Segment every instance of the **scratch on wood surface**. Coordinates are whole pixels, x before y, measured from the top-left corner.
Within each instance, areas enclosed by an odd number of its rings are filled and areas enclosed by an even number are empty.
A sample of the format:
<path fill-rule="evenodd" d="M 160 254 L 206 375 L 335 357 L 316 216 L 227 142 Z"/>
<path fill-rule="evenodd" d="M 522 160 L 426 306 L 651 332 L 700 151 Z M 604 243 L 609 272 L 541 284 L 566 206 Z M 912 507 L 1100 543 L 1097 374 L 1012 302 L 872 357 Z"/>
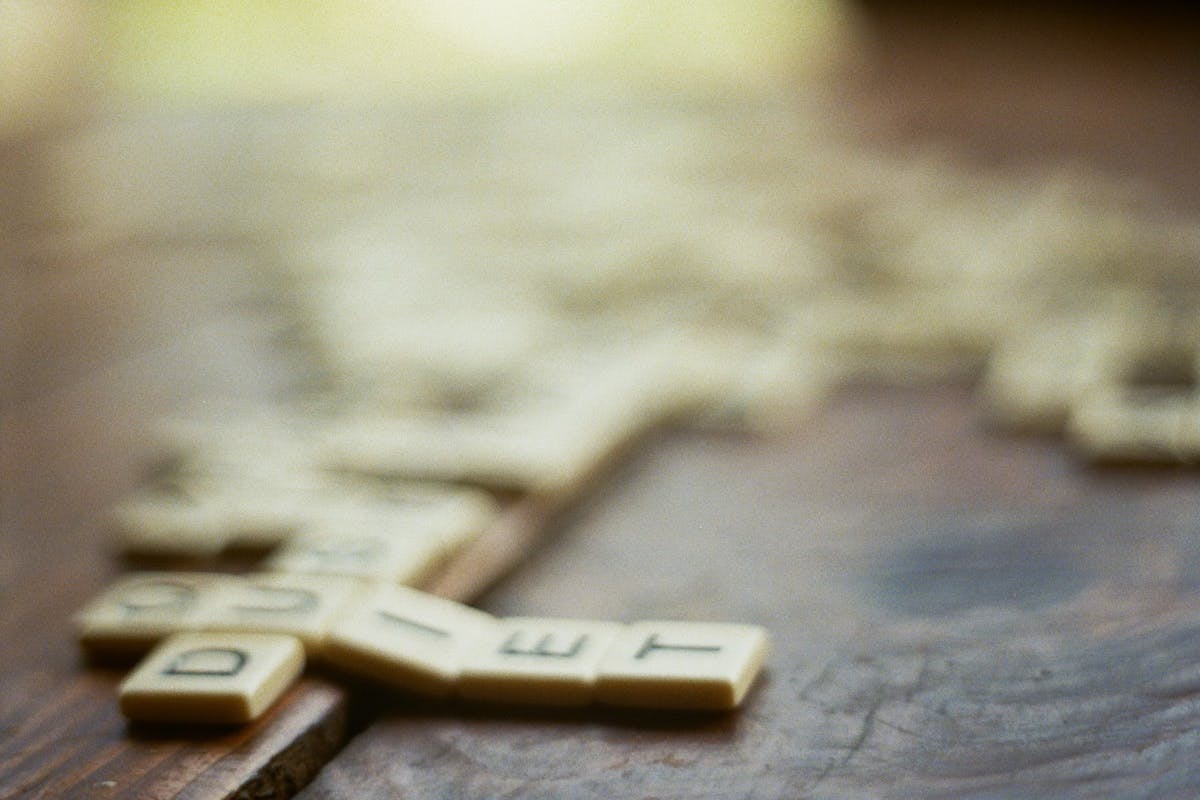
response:
<path fill-rule="evenodd" d="M 865 714 L 859 730 L 855 738 L 848 747 L 844 755 L 826 766 L 807 789 L 814 790 L 835 772 L 843 770 L 862 748 L 874 729 L 875 720 L 878 712 L 884 702 L 883 694 L 878 694 Z"/>

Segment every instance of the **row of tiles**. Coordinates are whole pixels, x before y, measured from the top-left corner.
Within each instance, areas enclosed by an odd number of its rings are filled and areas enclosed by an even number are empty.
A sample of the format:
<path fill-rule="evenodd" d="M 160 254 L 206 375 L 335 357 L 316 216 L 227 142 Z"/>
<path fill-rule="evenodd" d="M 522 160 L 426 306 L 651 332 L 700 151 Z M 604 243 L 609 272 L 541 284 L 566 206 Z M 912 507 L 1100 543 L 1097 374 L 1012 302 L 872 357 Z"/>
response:
<path fill-rule="evenodd" d="M 343 479 L 302 472 L 285 474 L 269 477 L 242 476 L 242 481 L 209 475 L 140 490 L 116 505 L 111 515 L 121 549 L 128 555 L 145 559 L 211 560 L 228 550 L 266 554 L 264 568 L 271 571 L 381 579 L 412 585 L 421 582 L 472 541 L 484 534 L 500 515 L 501 507 L 488 491 L 463 487 L 410 482 L 373 485 L 365 480 Z"/>
<path fill-rule="evenodd" d="M 761 668 L 767 651 L 767 633 L 760 627 L 740 624 L 667 621 L 619 622 L 536 617 L 496 618 L 480 610 L 404 586 L 316 576 L 273 573 L 245 576 L 191 573 L 137 573 L 117 581 L 79 613 L 77 623 L 81 645 L 93 659 L 137 656 L 158 645 L 122 685 L 122 709 L 137 719 L 241 723 L 264 711 L 261 693 L 281 692 L 299 670 L 290 652 L 300 647 L 310 658 L 340 670 L 422 695 L 532 705 L 579 706 L 593 703 L 649 708 L 724 710 L 738 707 Z M 200 703 L 197 696 L 226 699 Z"/>

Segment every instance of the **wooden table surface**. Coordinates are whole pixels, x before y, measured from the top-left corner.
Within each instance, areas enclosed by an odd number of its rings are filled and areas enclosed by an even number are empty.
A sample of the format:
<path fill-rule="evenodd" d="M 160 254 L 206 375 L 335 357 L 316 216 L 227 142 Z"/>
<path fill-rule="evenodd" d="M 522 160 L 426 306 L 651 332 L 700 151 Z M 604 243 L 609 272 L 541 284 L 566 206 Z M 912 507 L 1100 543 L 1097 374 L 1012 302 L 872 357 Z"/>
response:
<path fill-rule="evenodd" d="M 197 239 L 186 244 L 55 242 L 58 231 L 39 215 L 32 139 L 0 147 L 0 230 L 7 245 L 0 255 L 0 638 L 0 797 L 366 797 L 1195 797 L 1200 786 L 1200 480 L 1189 470 L 1086 469 L 1055 440 L 1003 438 L 982 428 L 969 385 L 854 389 L 795 431 L 763 439 L 669 430 L 647 439 L 556 524 L 526 562 L 476 601 L 491 613 L 617 618 L 709 618 L 762 623 L 774 636 L 767 671 L 738 713 L 714 716 L 603 711 L 521 712 L 425 703 L 312 674 L 264 721 L 239 731 L 151 731 L 125 726 L 112 698 L 120 672 L 82 665 L 68 625 L 70 614 L 124 567 L 110 556 L 99 523 L 105 507 L 136 484 L 145 460 L 147 420 L 202 396 L 272 397 L 297 381 L 297 366 L 278 350 L 278 320 L 238 278 L 246 243 Z M 1144 180 L 1167 209 L 1200 210 L 1200 73 L 1192 22 L 1163 9 L 1147 15 L 951 9 L 937 14 L 891 5 L 870 8 L 867 65 L 839 92 L 868 135 L 883 140 L 951 143 L 979 161 L 1038 165 L 1070 158 Z"/>

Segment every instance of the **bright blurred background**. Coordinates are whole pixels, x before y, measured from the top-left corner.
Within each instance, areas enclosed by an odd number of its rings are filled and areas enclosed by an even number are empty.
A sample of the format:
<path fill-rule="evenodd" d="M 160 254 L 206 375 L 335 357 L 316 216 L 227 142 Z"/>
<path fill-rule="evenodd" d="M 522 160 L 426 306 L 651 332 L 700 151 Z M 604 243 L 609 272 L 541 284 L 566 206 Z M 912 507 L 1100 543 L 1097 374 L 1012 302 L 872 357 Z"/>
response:
<path fill-rule="evenodd" d="M 833 0 L 328 0 L 301 2 L 281 0 L 210 0 L 177 4 L 152 0 L 5 0 L 0 7 L 0 130 L 15 131 L 45 122 L 88 100 L 162 104 L 274 102 L 339 97 L 374 99 L 505 93 L 578 80 L 692 91 L 729 91 L 751 84 L 794 80 L 825 71 L 842 56 L 852 28 L 849 7 Z"/>

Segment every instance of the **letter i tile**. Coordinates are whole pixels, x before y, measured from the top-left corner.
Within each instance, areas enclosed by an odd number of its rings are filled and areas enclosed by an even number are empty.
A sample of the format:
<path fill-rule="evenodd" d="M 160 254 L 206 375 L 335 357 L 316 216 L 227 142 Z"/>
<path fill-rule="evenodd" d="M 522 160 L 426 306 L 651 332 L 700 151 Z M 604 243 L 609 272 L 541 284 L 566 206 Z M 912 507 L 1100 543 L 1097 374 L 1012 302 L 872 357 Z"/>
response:
<path fill-rule="evenodd" d="M 348 671 L 360 674 L 406 689 L 433 696 L 444 696 L 450 694 L 459 675 L 461 655 L 464 645 L 494 624 L 494 618 L 482 611 L 407 587 L 382 585 L 369 592 L 331 626 L 324 653 L 326 660 Z"/>
<path fill-rule="evenodd" d="M 183 633 L 170 637 L 157 648 L 123 681 L 119 689 L 119 704 L 122 713 L 130 719 L 155 722 L 238 724 L 249 722 L 261 715 L 295 680 L 304 667 L 303 647 L 298 639 L 287 635 L 231 633 Z"/>
<path fill-rule="evenodd" d="M 627 626 L 598 666 L 597 701 L 607 704 L 632 707 L 713 710 L 733 709 L 741 702 L 761 667 L 768 647 L 767 631 L 757 626 L 735 624 L 644 621 Z"/>
<path fill-rule="evenodd" d="M 571 706 L 587 705 L 592 701 L 597 664 L 622 627 L 619 623 L 568 619 L 524 618 L 508 618 L 501 621 L 473 644 L 464 658 L 458 689 L 461 696 L 470 699 L 520 704 Z"/>

